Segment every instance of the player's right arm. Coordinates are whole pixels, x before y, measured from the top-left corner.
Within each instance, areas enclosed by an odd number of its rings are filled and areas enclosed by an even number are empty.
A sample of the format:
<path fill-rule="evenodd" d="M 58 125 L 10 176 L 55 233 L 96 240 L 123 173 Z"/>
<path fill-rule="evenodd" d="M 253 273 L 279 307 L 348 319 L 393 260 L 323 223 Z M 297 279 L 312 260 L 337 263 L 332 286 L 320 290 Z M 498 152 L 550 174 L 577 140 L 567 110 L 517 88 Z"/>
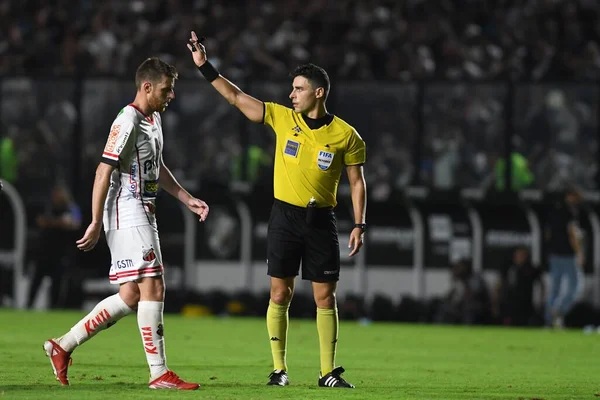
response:
<path fill-rule="evenodd" d="M 263 123 L 264 119 L 265 107 L 263 102 L 247 94 L 230 81 L 214 71 L 217 71 L 210 64 L 206 64 L 207 60 L 206 51 L 204 46 L 198 39 L 197 35 L 192 30 L 190 42 L 187 46 L 191 53 L 195 64 L 199 68 L 204 68 L 209 75 L 213 73 L 217 76 L 205 76 L 211 83 L 214 88 L 231 104 L 235 106 L 251 121 L 257 123 Z"/>
<path fill-rule="evenodd" d="M 101 234 L 103 219 L 104 205 L 110 185 L 110 178 L 115 166 L 100 162 L 96 170 L 92 196 L 92 220 L 83 237 L 76 242 L 79 249 L 85 251 L 89 251 L 93 249 L 97 243 Z"/>
<path fill-rule="evenodd" d="M 94 182 L 92 196 L 92 220 L 83 237 L 76 242 L 79 249 L 85 251 L 89 251 L 93 249 L 97 243 L 101 233 L 103 222 L 104 207 L 110 184 L 111 175 L 114 169 L 118 167 L 120 158 L 123 153 L 131 150 L 133 139 L 132 133 L 134 128 L 133 122 L 124 116 L 122 111 L 113 124 L 107 142 L 103 151 L 102 160 L 97 167 Z"/>

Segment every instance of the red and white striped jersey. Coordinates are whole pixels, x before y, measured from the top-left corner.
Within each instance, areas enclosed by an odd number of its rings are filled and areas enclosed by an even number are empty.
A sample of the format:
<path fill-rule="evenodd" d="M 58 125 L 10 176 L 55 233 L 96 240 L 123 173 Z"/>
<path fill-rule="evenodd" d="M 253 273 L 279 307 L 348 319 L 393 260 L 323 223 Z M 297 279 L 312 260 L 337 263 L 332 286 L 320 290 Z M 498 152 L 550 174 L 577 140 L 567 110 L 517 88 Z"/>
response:
<path fill-rule="evenodd" d="M 160 113 L 156 112 L 149 116 L 144 115 L 135 105 L 130 104 L 121 110 L 113 123 L 102 157 L 102 161 L 116 167 L 111 176 L 111 181 L 105 205 L 103 222 L 105 231 L 145 225 L 156 226 L 155 209 L 155 201 L 158 191 L 158 182 L 162 157 L 163 137 Z"/>

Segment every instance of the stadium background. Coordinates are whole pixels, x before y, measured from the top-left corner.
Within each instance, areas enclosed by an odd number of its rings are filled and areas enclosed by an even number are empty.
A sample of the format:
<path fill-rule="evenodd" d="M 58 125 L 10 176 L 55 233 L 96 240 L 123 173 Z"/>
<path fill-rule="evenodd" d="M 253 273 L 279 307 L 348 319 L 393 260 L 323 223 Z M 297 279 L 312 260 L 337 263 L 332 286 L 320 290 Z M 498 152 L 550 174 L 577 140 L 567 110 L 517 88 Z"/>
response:
<path fill-rule="evenodd" d="M 26 211 L 25 252 L 14 257 L 14 244 L 20 240 L 19 222 L 5 191 L 0 198 L 0 228 L 2 305 L 23 308 L 38 231 L 34 218 L 47 205 L 50 189 L 59 182 L 69 187 L 89 223 L 92 175 L 114 115 L 134 97 L 133 72 L 145 57 L 156 55 L 175 64 L 180 73 L 175 100 L 164 115 L 165 161 L 186 188 L 209 203 L 212 211 L 206 224 L 192 222 L 175 201 L 163 193 L 158 200 L 158 218 L 167 273 L 167 311 L 177 312 L 190 303 L 216 314 L 262 315 L 267 303 L 267 280 L 264 262 L 266 224 L 271 203 L 273 135 L 265 127 L 248 122 L 199 76 L 184 45 L 191 27 L 206 37 L 209 58 L 223 74 L 256 98 L 288 104 L 289 80 L 286 73 L 300 62 L 312 61 L 327 69 L 333 81 L 327 108 L 353 124 L 369 145 L 365 170 L 369 194 L 365 251 L 355 260 L 344 259 L 339 301 L 343 317 L 421 321 L 432 320 L 429 303 L 444 296 L 450 285 L 450 265 L 466 257 L 492 287 L 500 269 L 510 262 L 515 246 L 529 246 L 535 264 L 546 269 L 546 251 L 541 233 L 548 211 L 561 197 L 566 185 L 575 184 L 585 190 L 586 286 L 575 311 L 587 310 L 566 320 L 570 325 L 598 324 L 598 316 L 590 308 L 600 306 L 600 245 L 598 175 L 598 153 L 600 98 L 600 6 L 594 1 L 440 1 L 290 1 L 285 3 L 249 1 L 235 5 L 225 1 L 5 1 L 0 1 L 0 140 L 2 144 L 0 177 L 15 187 Z M 92 253 L 78 255 L 75 267 L 67 273 L 69 307 L 85 308 L 112 291 L 106 277 L 110 259 L 104 241 Z M 338 212 L 342 245 L 351 227 L 348 189 L 341 185 Z M 291 315 L 310 316 L 315 313 L 307 286 L 300 284 Z M 524 156 L 533 179 L 523 184 L 518 165 L 502 161 L 515 156 Z M 46 295 L 38 296 L 37 308 L 48 306 Z M 16 176 L 5 175 L 15 165 Z"/>

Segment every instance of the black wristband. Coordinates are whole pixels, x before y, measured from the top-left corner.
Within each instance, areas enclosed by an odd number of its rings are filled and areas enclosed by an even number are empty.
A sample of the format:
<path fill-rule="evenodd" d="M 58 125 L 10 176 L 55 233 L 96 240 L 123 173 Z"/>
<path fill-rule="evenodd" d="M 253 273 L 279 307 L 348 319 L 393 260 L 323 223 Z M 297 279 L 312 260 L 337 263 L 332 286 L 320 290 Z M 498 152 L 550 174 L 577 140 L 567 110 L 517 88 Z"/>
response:
<path fill-rule="evenodd" d="M 198 67 L 198 69 L 202 74 L 207 81 L 211 82 L 218 78 L 220 74 L 216 68 L 208 61 L 206 61 L 202 66 Z"/>
<path fill-rule="evenodd" d="M 354 228 L 360 228 L 363 233 L 365 232 L 367 228 L 367 224 L 362 224 L 356 223 L 355 225 L 354 223 Z"/>

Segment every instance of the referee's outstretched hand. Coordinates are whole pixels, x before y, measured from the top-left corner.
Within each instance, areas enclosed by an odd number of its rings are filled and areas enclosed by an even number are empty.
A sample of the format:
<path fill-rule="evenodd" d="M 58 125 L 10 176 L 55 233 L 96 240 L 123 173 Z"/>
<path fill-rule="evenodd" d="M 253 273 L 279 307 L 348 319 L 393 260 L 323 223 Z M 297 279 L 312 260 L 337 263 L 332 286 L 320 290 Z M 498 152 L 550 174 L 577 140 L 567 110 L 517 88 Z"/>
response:
<path fill-rule="evenodd" d="M 206 39 L 202 38 L 198 39 L 196 33 L 192 30 L 188 45 L 187 46 L 191 53 L 195 64 L 198 67 L 202 66 L 206 61 L 207 59 L 205 46 L 201 43 Z"/>
<path fill-rule="evenodd" d="M 348 245 L 348 248 L 351 249 L 349 256 L 351 257 L 358 253 L 363 244 L 363 240 L 364 234 L 360 228 L 354 228 L 351 233 Z"/>

